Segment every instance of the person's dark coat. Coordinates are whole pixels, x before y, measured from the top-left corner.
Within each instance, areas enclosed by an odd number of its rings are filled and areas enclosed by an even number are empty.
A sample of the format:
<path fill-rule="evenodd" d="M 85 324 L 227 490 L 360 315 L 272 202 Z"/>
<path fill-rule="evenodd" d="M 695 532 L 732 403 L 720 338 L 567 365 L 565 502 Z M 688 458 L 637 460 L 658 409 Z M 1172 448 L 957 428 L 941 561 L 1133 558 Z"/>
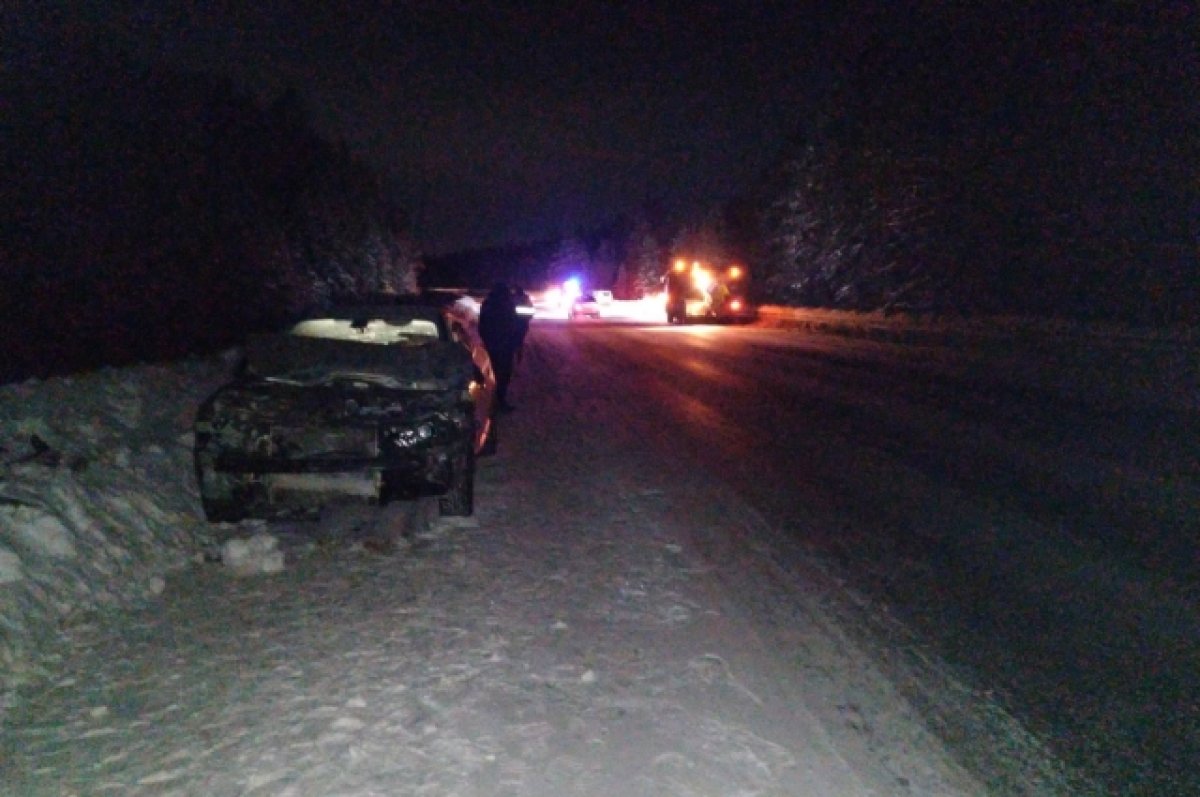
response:
<path fill-rule="evenodd" d="M 498 406 L 502 409 L 508 408 L 507 393 L 513 370 L 514 357 L 519 344 L 518 318 L 510 291 L 504 283 L 497 283 L 485 298 L 481 306 L 479 317 L 479 333 L 488 352 L 497 381 L 496 395 Z"/>
<path fill-rule="evenodd" d="M 518 332 L 517 314 L 510 292 L 504 284 L 500 283 L 493 287 L 482 303 L 479 316 L 479 333 L 490 355 L 494 352 L 499 354 L 515 351 Z"/>

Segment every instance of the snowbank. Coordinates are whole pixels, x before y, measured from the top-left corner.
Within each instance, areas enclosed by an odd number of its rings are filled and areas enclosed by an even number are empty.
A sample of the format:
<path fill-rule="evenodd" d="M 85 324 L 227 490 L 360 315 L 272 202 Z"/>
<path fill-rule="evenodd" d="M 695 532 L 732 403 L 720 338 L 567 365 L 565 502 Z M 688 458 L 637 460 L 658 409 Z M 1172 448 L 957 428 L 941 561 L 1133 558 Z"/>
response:
<path fill-rule="evenodd" d="M 1021 337 L 1087 339 L 1130 342 L 1134 341 L 1196 343 L 1200 338 L 1200 329 L 1193 327 L 1161 328 L 1141 328 L 1118 324 L 1107 325 L 1060 319 L 1044 319 L 1015 316 L 983 316 L 966 318 L 900 313 L 871 312 L 765 305 L 758 308 L 758 318 L 765 325 L 780 326 L 854 337 L 911 344 L 938 343 L 976 339 L 1014 338 Z"/>
<path fill-rule="evenodd" d="M 206 361 L 105 370 L 76 376 L 0 386 L 0 684 L 5 708 L 12 703 L 15 689 L 47 675 L 43 656 L 59 629 L 94 610 L 133 606 L 162 592 L 167 572 L 186 565 L 205 547 L 215 544 L 200 511 L 191 460 L 192 415 L 202 398 L 228 378 L 233 355 Z"/>
<path fill-rule="evenodd" d="M 1003 374 L 1004 383 L 1045 395 L 1115 410 L 1129 406 L 1187 412 L 1200 411 L 1200 326 L 1159 329 L 1019 317 L 957 318 L 766 306 L 759 308 L 760 325 L 902 346 L 918 358 L 946 359 L 951 354 L 966 376 L 976 381 L 995 381 L 993 374 Z"/>

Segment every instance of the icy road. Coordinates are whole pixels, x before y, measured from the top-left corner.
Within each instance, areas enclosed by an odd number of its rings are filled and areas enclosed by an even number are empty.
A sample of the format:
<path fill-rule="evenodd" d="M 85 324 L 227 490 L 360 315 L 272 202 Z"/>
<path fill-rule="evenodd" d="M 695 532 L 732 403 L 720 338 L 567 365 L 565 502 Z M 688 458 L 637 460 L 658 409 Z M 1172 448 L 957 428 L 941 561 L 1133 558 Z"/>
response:
<path fill-rule="evenodd" d="M 1196 622 L 1173 532 L 1187 531 L 1195 485 L 1190 437 L 1173 434 L 1196 408 L 1146 400 L 1135 383 L 1079 397 L 1076 376 L 1005 349 L 984 362 L 945 349 L 889 345 L 786 329 L 536 324 L 512 392 L 518 411 L 503 418 L 500 455 L 481 462 L 475 519 L 452 524 L 430 518 L 425 505 L 330 512 L 320 523 L 270 525 L 285 557 L 283 572 L 238 577 L 216 563 L 173 573 L 151 608 L 71 625 L 53 678 L 8 715 L 0 744 L 0 790 L 12 795 L 938 795 L 1087 793 L 1104 790 L 1187 793 L 1185 761 L 1196 751 Z M 1169 539 L 1139 558 L 1117 544 L 1145 524 Z M 1132 423 L 1093 424 L 1131 405 L 1141 408 Z M 245 523 L 223 533 L 246 538 L 264 527 Z M 1098 523 L 1095 545 L 1079 529 Z M 1172 490 L 1150 490 L 1169 474 Z"/>

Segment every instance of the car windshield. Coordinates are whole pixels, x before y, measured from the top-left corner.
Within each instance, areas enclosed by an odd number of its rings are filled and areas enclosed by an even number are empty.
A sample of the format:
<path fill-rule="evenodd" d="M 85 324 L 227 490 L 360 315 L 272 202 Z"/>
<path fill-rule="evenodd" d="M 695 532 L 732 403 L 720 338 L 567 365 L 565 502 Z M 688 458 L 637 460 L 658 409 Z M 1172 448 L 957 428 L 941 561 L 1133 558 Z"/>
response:
<path fill-rule="evenodd" d="M 379 318 L 331 318 L 307 319 L 295 325 L 290 331 L 292 336 L 355 342 L 378 345 L 419 344 L 439 339 L 438 326 L 430 320 L 414 318 L 410 319 L 386 320 Z"/>

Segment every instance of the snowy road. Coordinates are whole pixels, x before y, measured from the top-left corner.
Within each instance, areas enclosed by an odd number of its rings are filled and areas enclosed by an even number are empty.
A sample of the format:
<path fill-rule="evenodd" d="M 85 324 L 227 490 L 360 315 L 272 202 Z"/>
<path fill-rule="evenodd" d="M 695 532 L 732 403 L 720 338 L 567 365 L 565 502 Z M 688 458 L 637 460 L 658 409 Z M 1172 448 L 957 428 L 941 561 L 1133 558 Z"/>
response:
<path fill-rule="evenodd" d="M 1053 794 L 1067 789 L 1055 763 L 990 694 L 1024 663 L 1040 673 L 1055 649 L 1029 662 L 1048 635 L 1034 633 L 989 669 L 978 662 L 1020 639 L 1038 585 L 1055 589 L 1087 582 L 1089 596 L 1068 607 L 1078 613 L 1102 597 L 1097 567 L 1143 624 L 1140 645 L 1180 644 L 1159 660 L 1167 677 L 1193 652 L 1192 615 L 1149 592 L 1144 572 L 1113 571 L 1109 558 L 1029 537 L 1047 506 L 1017 501 L 1032 491 L 1018 479 L 994 495 L 981 487 L 1008 467 L 1052 455 L 1078 472 L 1103 460 L 1103 441 L 1082 435 L 1025 453 L 1018 431 L 1040 419 L 1024 412 L 981 419 L 947 385 L 948 374 L 972 363 L 924 352 L 777 330 L 546 324 L 536 325 L 512 394 L 519 410 L 503 420 L 500 455 L 481 464 L 476 517 L 470 524 L 426 524 L 403 507 L 383 513 L 336 512 L 317 526 L 274 526 L 288 557 L 284 573 L 240 578 L 213 564 L 171 576 L 161 601 L 145 612 L 71 626 L 55 680 L 11 713 L 0 746 L 0 787 L 6 794 L 363 795 L 654 795 Z M 1127 523 L 1143 512 L 1169 519 L 1191 483 L 1181 480 L 1173 498 L 1143 507 L 1115 498 Z M 1149 462 L 1186 462 L 1186 446 L 1166 434 Z M 1164 735 L 1188 745 L 1184 713 L 1163 718 Z M 418 531 L 390 551 L 373 543 L 403 527 Z M 949 478 L 950 464 L 974 454 L 975 474 Z M 1068 730 L 1096 715 L 1072 704 Z M 1004 702 L 1045 719 L 1026 696 Z M 1068 578 L 1042 578 L 1069 555 Z M 1063 679 L 1063 702 L 1074 700 L 1080 682 Z M 988 610 L 998 592 L 1020 599 Z M 1108 749 L 1139 749 L 1120 734 Z M 1065 633 L 1065 646 L 1096 627 Z M 1129 644 L 1114 631 L 1102 644 Z M 1122 722 L 1142 703 L 1115 712 Z"/>
<path fill-rule="evenodd" d="M 647 407 L 671 407 L 680 460 L 699 463 L 760 513 L 765 523 L 816 555 L 873 604 L 846 627 L 871 630 L 894 649 L 908 641 L 951 664 L 979 693 L 995 695 L 1071 764 L 1116 794 L 1192 794 L 1200 791 L 1200 778 L 1191 763 L 1200 758 L 1200 614 L 1195 587 L 1200 575 L 1200 368 L 1194 346 L 1096 337 L 995 335 L 899 344 L 790 330 L 693 327 L 571 330 L 590 361 L 617 364 L 611 377 L 640 384 Z M 980 736 L 974 711 L 964 717 L 954 699 L 919 675 L 907 695 L 942 719 L 948 739 L 971 740 Z M 1013 751 L 969 741 L 955 751 L 993 782 L 1004 782 Z M 879 620 L 882 603 L 904 624 Z"/>

